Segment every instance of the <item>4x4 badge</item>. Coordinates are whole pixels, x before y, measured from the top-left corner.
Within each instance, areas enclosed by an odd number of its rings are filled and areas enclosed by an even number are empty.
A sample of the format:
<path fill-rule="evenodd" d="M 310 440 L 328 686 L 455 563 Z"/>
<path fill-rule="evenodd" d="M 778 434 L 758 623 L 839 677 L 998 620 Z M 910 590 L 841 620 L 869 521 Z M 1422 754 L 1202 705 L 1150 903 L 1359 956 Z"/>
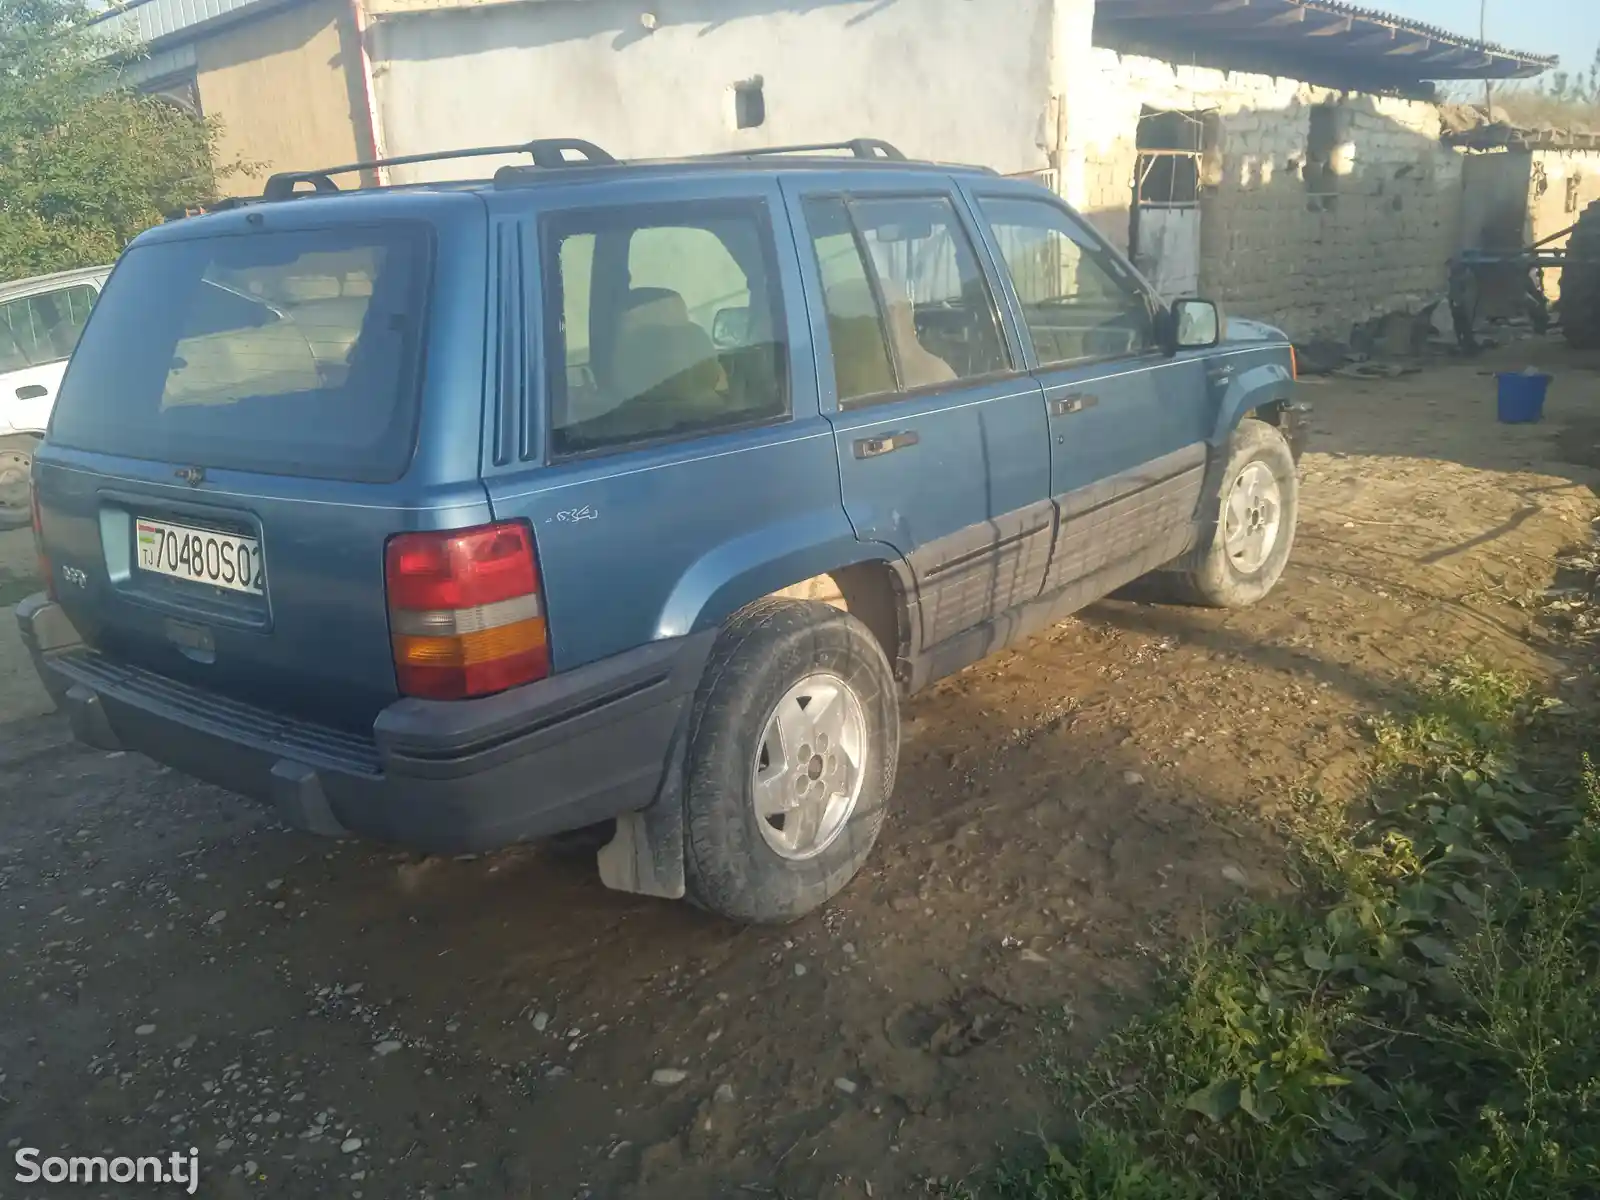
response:
<path fill-rule="evenodd" d="M 198 466 L 187 466 L 176 469 L 175 476 L 191 487 L 198 487 L 205 479 L 205 468 Z"/>

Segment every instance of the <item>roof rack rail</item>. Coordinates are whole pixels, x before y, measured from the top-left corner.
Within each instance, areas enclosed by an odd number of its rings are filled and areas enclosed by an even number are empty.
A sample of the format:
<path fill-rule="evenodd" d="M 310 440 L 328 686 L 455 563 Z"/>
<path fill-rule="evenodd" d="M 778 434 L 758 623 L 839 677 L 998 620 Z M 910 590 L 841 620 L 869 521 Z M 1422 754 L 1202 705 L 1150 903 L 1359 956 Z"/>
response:
<path fill-rule="evenodd" d="M 714 159 L 738 158 L 826 151 L 848 150 L 857 159 L 880 159 L 894 161 L 907 161 L 907 156 L 895 146 L 884 140 L 872 138 L 857 138 L 843 142 L 807 144 L 783 145 L 714 153 L 695 157 Z"/>
<path fill-rule="evenodd" d="M 333 180 L 333 176 L 380 168 L 467 158 L 528 154 L 539 167 L 613 164 L 615 160 L 610 154 L 590 142 L 575 138 L 546 138 L 513 145 L 478 147 L 401 156 L 307 170 L 276 173 L 266 182 L 261 199 L 270 202 L 290 199 L 297 195 L 337 193 L 341 190 Z M 311 192 L 302 192 L 299 185 L 311 183 Z M 570 151 L 583 156 L 577 160 L 567 157 Z"/>

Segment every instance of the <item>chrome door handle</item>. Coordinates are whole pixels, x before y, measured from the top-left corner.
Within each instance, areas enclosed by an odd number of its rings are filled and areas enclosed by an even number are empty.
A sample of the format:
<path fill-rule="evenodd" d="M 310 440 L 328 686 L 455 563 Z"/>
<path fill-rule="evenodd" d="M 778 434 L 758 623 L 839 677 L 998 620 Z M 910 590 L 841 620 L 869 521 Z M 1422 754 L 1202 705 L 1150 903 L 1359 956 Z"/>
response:
<path fill-rule="evenodd" d="M 1049 408 L 1051 416 L 1064 416 L 1074 414 L 1096 406 L 1099 402 L 1097 395 L 1082 393 L 1074 393 L 1051 400 Z"/>
<path fill-rule="evenodd" d="M 921 440 L 915 431 L 908 430 L 899 432 L 857 439 L 853 444 L 855 458 L 864 459 L 885 455 L 901 449 L 916 445 Z"/>

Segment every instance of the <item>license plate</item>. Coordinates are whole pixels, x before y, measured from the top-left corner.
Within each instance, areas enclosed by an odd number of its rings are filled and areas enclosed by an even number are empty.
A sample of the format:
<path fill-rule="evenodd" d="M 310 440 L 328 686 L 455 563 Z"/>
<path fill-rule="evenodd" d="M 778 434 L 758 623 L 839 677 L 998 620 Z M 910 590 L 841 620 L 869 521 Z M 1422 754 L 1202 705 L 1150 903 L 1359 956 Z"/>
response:
<path fill-rule="evenodd" d="M 145 571 L 211 585 L 246 594 L 263 595 L 265 588 L 262 554 L 257 540 L 232 534 L 138 518 L 136 522 L 138 566 Z"/>

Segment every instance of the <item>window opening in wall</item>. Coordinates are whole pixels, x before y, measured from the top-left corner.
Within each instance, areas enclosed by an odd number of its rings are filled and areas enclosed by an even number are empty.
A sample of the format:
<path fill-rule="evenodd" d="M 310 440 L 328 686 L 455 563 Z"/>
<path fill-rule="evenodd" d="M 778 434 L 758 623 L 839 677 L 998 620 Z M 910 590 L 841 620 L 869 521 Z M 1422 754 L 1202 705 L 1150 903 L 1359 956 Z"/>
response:
<path fill-rule="evenodd" d="M 1346 123 L 1344 111 L 1336 102 L 1326 102 L 1310 109 L 1306 156 L 1303 175 L 1308 193 L 1319 200 L 1323 209 L 1332 209 L 1337 191 L 1337 180 L 1341 172 L 1339 159 L 1342 146 L 1346 139 Z"/>
<path fill-rule="evenodd" d="M 1136 163 L 1129 241 L 1134 261 L 1164 295 L 1192 295 L 1198 287 L 1201 163 L 1209 140 L 1214 140 L 1215 114 L 1195 111 L 1159 110 L 1144 106 L 1136 131 Z"/>
<path fill-rule="evenodd" d="M 168 104 L 186 114 L 197 119 L 203 116 L 196 73 L 191 70 L 161 77 L 142 84 L 138 90 L 144 94 Z"/>
<path fill-rule="evenodd" d="M 766 123 L 766 106 L 764 94 L 764 79 L 758 76 L 735 84 L 733 91 L 735 129 L 754 129 Z"/>
<path fill-rule="evenodd" d="M 1151 110 L 1147 107 L 1140 119 L 1136 135 L 1138 154 L 1137 199 L 1141 204 L 1186 205 L 1198 203 L 1200 182 L 1200 162 L 1204 139 L 1204 126 L 1199 113 Z"/>

